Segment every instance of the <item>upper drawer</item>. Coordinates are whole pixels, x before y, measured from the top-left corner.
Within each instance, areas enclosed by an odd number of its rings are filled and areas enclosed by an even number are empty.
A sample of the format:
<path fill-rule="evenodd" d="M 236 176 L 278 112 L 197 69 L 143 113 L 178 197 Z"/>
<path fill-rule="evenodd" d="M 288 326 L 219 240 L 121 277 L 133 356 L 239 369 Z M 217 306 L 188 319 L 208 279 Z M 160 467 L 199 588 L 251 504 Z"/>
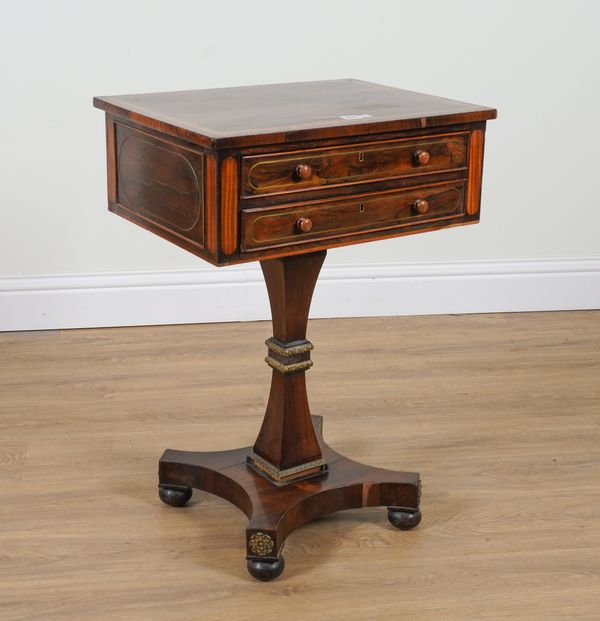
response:
<path fill-rule="evenodd" d="M 453 171 L 465 169 L 467 160 L 468 132 L 456 133 L 417 138 L 356 144 L 348 147 L 336 147 L 284 153 L 244 157 L 242 162 L 243 182 L 243 198 L 314 189 L 337 185 L 377 181 L 401 177 Z"/>

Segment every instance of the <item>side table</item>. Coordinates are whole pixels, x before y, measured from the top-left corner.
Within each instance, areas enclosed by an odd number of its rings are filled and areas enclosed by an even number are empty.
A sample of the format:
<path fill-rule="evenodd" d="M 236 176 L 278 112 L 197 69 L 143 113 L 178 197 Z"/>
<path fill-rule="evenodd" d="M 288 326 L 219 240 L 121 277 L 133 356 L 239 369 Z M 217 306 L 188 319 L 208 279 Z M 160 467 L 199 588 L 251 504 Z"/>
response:
<path fill-rule="evenodd" d="M 285 567 L 281 551 L 288 534 L 311 519 L 343 509 L 386 505 L 391 525 L 410 530 L 421 522 L 419 474 L 392 471 L 359 464 L 335 452 L 323 441 L 321 416 L 310 416 L 304 373 L 313 365 L 309 357 L 313 346 L 306 336 L 311 297 L 328 248 L 479 222 L 485 124 L 497 116 L 494 109 L 354 80 L 330 81 L 94 98 L 94 105 L 106 112 L 108 209 L 218 266 L 259 260 L 268 289 L 274 333 L 267 341 L 266 363 L 272 368 L 271 389 L 263 423 L 253 446 L 218 452 L 165 451 L 159 462 L 159 496 L 167 505 L 182 506 L 190 499 L 193 488 L 215 493 L 239 507 L 249 518 L 246 535 L 248 570 L 253 577 L 267 581 L 279 576 Z"/>

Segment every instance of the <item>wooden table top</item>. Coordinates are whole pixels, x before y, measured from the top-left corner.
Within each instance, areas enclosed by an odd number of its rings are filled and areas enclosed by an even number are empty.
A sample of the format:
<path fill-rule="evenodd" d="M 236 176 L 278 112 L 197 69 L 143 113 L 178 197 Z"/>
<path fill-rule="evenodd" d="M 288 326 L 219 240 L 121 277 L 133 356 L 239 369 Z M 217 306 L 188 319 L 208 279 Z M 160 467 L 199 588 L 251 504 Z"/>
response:
<path fill-rule="evenodd" d="M 94 98 L 95 106 L 108 112 L 170 134 L 178 135 L 198 144 L 215 148 L 250 146 L 326 137 L 350 136 L 489 120 L 496 117 L 496 109 L 352 79 L 268 85 L 99 97 Z"/>

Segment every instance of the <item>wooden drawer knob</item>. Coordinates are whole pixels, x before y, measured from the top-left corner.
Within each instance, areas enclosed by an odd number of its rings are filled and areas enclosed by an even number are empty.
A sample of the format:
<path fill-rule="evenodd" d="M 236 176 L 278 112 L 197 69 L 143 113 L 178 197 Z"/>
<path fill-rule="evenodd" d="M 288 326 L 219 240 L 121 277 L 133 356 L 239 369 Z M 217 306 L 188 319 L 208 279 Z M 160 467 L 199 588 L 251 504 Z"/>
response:
<path fill-rule="evenodd" d="M 430 154 L 428 151 L 422 150 L 417 150 L 414 154 L 414 160 L 417 165 L 424 165 L 429 163 L 430 159 Z"/>
<path fill-rule="evenodd" d="M 296 225 L 298 230 L 303 233 L 307 233 L 311 231 L 313 227 L 313 223 L 311 219 L 307 217 L 302 217 L 297 220 Z"/>
<path fill-rule="evenodd" d="M 305 180 L 310 179 L 312 172 L 311 166 L 307 164 L 298 164 L 295 170 L 295 174 L 298 179 Z"/>
<path fill-rule="evenodd" d="M 428 201 L 424 199 L 417 199 L 414 203 L 414 208 L 416 212 L 420 214 L 424 214 L 428 211 L 429 205 Z"/>

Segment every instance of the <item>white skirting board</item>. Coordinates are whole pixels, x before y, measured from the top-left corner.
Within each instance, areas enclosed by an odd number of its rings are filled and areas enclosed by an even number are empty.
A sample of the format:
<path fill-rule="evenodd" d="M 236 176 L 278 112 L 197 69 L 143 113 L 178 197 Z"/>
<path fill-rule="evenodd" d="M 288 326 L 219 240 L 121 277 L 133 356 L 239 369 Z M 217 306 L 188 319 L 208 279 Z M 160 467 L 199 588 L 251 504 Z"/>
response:
<path fill-rule="evenodd" d="M 567 310 L 600 308 L 600 257 L 543 259 L 440 262 L 327 266 L 323 269 L 316 289 L 311 310 L 311 318 Z M 0 278 L 0 331 L 6 331 L 261 320 L 270 318 L 267 294 L 259 266 L 253 264 L 228 268 L 205 268 L 197 270 Z"/>

